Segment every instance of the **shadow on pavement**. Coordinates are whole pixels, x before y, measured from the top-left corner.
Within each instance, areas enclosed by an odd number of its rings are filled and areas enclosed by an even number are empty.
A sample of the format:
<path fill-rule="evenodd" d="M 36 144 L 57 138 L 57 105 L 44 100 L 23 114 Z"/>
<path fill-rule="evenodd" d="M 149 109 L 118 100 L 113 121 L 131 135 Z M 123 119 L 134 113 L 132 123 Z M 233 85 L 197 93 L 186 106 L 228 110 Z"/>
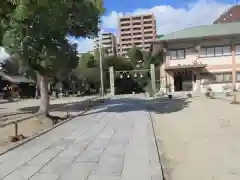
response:
<path fill-rule="evenodd" d="M 112 99 L 108 100 L 103 104 L 92 108 L 94 109 L 95 108 L 96 111 L 84 114 L 86 115 L 103 112 L 112 112 L 121 113 L 135 111 L 143 111 L 154 112 L 158 114 L 171 113 L 175 112 L 180 111 L 186 107 L 188 106 L 189 102 L 187 98 L 174 98 L 170 100 L 167 99 L 169 98 L 165 98 L 161 97 L 163 98 L 150 99 L 130 98 L 126 98 Z"/>
<path fill-rule="evenodd" d="M 132 98 L 118 98 L 106 100 L 103 104 L 100 104 L 91 108 L 96 111 L 92 112 L 86 113 L 86 115 L 103 112 L 114 112 L 121 113 L 133 111 L 145 111 L 154 112 L 159 114 L 170 113 L 180 111 L 186 107 L 188 106 L 189 102 L 187 98 L 174 98 L 170 100 L 166 97 L 151 99 L 137 98 L 133 96 Z M 81 102 L 76 102 L 57 104 L 50 105 L 50 109 L 52 110 L 57 109 L 63 109 L 68 111 L 69 112 L 76 112 L 84 110 L 86 106 L 87 101 L 79 101 Z M 18 110 L 25 112 L 37 113 L 39 106 L 33 106 L 31 107 L 25 107 Z"/>
<path fill-rule="evenodd" d="M 86 105 L 88 101 L 89 100 L 85 100 L 83 101 L 74 102 L 68 103 L 50 104 L 50 110 L 54 110 L 58 111 L 61 110 L 65 110 L 69 112 L 73 112 L 80 111 L 86 109 Z M 18 109 L 19 110 L 24 112 L 28 112 L 35 113 L 38 111 L 39 107 L 40 106 L 33 106 L 29 107 L 26 107 Z"/>

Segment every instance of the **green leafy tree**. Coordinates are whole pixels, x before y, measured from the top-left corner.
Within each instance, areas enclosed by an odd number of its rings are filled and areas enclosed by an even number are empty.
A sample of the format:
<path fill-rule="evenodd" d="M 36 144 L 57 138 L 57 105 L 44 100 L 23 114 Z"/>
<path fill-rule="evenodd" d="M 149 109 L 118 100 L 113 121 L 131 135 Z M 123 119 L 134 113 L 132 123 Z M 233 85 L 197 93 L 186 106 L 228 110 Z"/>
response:
<path fill-rule="evenodd" d="M 128 56 L 130 57 L 131 61 L 134 66 L 134 69 L 139 69 L 137 70 L 144 69 L 150 69 L 150 64 L 155 64 L 156 70 L 155 75 L 156 73 L 156 80 L 160 82 L 160 66 L 162 65 L 163 61 L 163 52 L 161 46 L 157 45 L 152 45 L 150 49 L 150 51 L 147 51 L 141 50 L 135 46 L 128 52 Z M 148 91 L 150 91 L 151 83 L 150 77 L 150 73 L 144 73 L 142 72 L 143 77 L 141 78 L 135 78 L 135 80 L 141 88 L 143 88 Z"/>
<path fill-rule="evenodd" d="M 94 51 L 94 55 L 95 59 L 99 61 L 100 59 L 100 49 L 98 48 L 97 47 Z M 101 53 L 102 57 L 104 58 L 108 56 L 107 53 L 108 55 L 107 49 L 106 48 L 102 48 Z"/>
<path fill-rule="evenodd" d="M 103 67 L 106 71 L 110 68 L 108 67 L 112 67 L 115 68 L 113 69 L 117 71 L 126 70 L 132 70 L 134 68 L 131 62 L 126 59 L 125 57 L 119 56 L 111 56 L 104 58 L 103 64 Z"/>
<path fill-rule="evenodd" d="M 76 67 L 75 73 L 76 73 L 80 74 L 78 76 L 81 80 L 85 82 L 85 86 L 90 87 L 97 90 L 99 88 L 100 82 L 100 71 L 98 61 L 97 61 L 92 53 L 83 53 L 79 59 L 79 63 L 77 69 Z M 86 89 L 88 89 L 87 87 Z"/>
<path fill-rule="evenodd" d="M 96 61 L 94 55 L 91 53 L 88 52 L 86 53 L 81 54 L 81 57 L 79 59 L 79 65 L 82 67 L 87 68 L 91 68 L 96 67 L 97 63 L 96 65 Z"/>
<path fill-rule="evenodd" d="M 136 48 L 136 45 L 132 45 L 134 46 L 128 51 L 127 55 L 130 59 L 133 65 L 136 67 L 136 66 L 139 62 L 140 61 L 144 60 L 143 59 L 143 54 L 141 50 L 141 48 L 140 50 L 137 46 Z"/>
<path fill-rule="evenodd" d="M 97 35 L 100 16 L 103 13 L 102 0 L 75 0 L 71 1 L 61 0 L 39 0 L 35 1 L 23 0 L 5 0 L 6 2 L 2 4 L 0 14 L 1 21 L 4 21 L 4 25 L 1 26 L 2 38 L 2 43 L 9 54 L 18 56 L 23 62 L 24 65 L 28 66 L 36 72 L 38 79 L 41 98 L 39 113 L 48 115 L 49 104 L 48 89 L 48 78 L 59 72 L 63 72 L 67 69 L 72 69 L 76 67 L 78 61 L 76 47 L 75 45 L 70 45 L 66 38 L 67 35 L 79 37 L 92 37 Z M 4 17 L 2 12 L 5 8 L 9 10 L 7 18 Z"/>

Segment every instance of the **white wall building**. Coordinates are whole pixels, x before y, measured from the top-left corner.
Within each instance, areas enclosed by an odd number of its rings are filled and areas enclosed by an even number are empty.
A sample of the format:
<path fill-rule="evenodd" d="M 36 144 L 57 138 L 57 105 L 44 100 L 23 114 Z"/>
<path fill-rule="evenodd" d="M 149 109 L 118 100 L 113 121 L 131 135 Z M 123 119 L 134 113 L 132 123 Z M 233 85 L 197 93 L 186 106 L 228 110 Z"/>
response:
<path fill-rule="evenodd" d="M 210 86 L 214 92 L 222 91 L 226 85 L 231 87 L 235 86 L 236 89 L 240 89 L 240 23 L 228 23 L 226 24 L 219 24 L 199 26 L 178 31 L 162 37 L 153 42 L 153 47 L 159 47 L 159 50 L 163 51 L 164 53 L 163 63 L 161 67 L 161 78 L 162 82 L 161 86 L 165 87 L 170 84 L 172 91 L 199 91 L 204 92 Z"/>

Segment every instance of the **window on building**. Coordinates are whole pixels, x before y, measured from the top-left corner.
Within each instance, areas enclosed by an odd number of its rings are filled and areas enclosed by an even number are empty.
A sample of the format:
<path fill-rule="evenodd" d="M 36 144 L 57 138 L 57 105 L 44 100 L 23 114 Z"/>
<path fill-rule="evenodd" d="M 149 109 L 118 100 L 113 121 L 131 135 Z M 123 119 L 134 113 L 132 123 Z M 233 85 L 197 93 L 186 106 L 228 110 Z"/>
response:
<path fill-rule="evenodd" d="M 224 73 L 223 76 L 223 81 L 226 82 L 231 82 L 232 80 L 232 74 L 230 73 Z"/>
<path fill-rule="evenodd" d="M 223 82 L 223 74 L 218 73 L 220 74 L 215 74 L 215 78 L 216 82 Z"/>
<path fill-rule="evenodd" d="M 212 48 L 206 48 L 206 55 L 207 57 L 211 57 L 214 56 L 214 48 L 210 47 Z"/>
<path fill-rule="evenodd" d="M 200 51 L 200 57 L 205 57 L 206 55 L 206 49 L 205 48 L 201 48 Z"/>
<path fill-rule="evenodd" d="M 182 50 L 171 50 L 169 51 L 170 59 L 174 60 L 175 59 L 184 59 L 185 57 L 185 50 L 181 49 Z"/>
<path fill-rule="evenodd" d="M 223 54 L 223 47 L 215 47 L 215 56 L 222 56 Z"/>
<path fill-rule="evenodd" d="M 235 51 L 236 55 L 240 55 L 240 45 L 236 45 L 235 47 Z"/>
<path fill-rule="evenodd" d="M 240 72 L 237 72 L 236 79 L 238 81 L 240 81 Z"/>
<path fill-rule="evenodd" d="M 215 56 L 216 57 L 223 56 L 227 56 L 231 55 L 231 47 L 229 46 L 221 46 L 217 47 L 213 47 L 205 48 L 201 48 L 200 53 L 200 57 L 211 57 Z"/>
<path fill-rule="evenodd" d="M 177 51 L 171 51 L 169 52 L 170 54 L 170 59 L 177 59 Z"/>
<path fill-rule="evenodd" d="M 225 82 L 223 83 L 227 82 L 231 82 L 232 80 L 232 73 L 230 72 L 225 72 L 223 73 L 218 73 L 214 74 L 215 78 L 215 82 L 221 83 Z"/>
<path fill-rule="evenodd" d="M 180 59 L 184 59 L 185 57 L 185 50 L 178 50 L 177 53 L 178 58 Z"/>
<path fill-rule="evenodd" d="M 231 47 L 229 46 L 224 46 L 223 49 L 223 55 L 227 56 L 231 55 Z"/>

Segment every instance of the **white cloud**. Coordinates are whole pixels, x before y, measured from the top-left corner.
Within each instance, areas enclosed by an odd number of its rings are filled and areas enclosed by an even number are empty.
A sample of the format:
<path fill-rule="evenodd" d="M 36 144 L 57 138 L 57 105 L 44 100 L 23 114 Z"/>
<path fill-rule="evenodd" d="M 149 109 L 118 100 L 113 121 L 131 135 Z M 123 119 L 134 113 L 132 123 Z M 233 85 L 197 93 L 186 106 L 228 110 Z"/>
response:
<path fill-rule="evenodd" d="M 132 15 L 141 14 L 152 13 L 156 16 L 157 32 L 159 34 L 165 34 L 179 30 L 187 27 L 201 25 L 210 24 L 224 11 L 231 5 L 225 4 L 215 1 L 209 0 L 199 0 L 198 2 L 192 3 L 187 6 L 189 7 L 185 9 L 183 8 L 175 8 L 171 6 L 167 5 L 162 5 L 156 6 L 150 9 L 137 9 L 133 12 L 129 12 L 125 13 L 112 11 L 109 15 L 102 18 L 103 28 L 113 29 L 117 29 L 118 23 L 118 17 L 125 15 Z"/>
<path fill-rule="evenodd" d="M 107 31 L 108 30 L 112 32 L 117 32 L 118 26 L 118 18 L 124 15 L 131 15 L 142 14 L 153 13 L 156 18 L 157 30 L 157 34 L 166 34 L 182 29 L 193 26 L 201 25 L 212 24 L 215 19 L 232 4 L 226 4 L 211 0 L 200 0 L 197 2 L 188 4 L 188 8 L 175 8 L 171 6 L 167 5 L 162 5 L 156 6 L 150 9 L 137 9 L 132 12 L 124 12 L 126 13 L 113 11 L 108 15 L 102 17 L 102 28 Z M 85 50 L 90 50 L 93 46 L 93 40 L 87 39 L 86 41 L 82 40 L 78 41 L 79 47 L 79 51 L 80 49 L 82 53 Z"/>
<path fill-rule="evenodd" d="M 107 16 L 103 16 L 102 19 L 102 28 L 107 29 L 116 29 L 118 26 L 118 18 L 124 15 L 122 14 L 124 13 L 113 11 Z"/>
<path fill-rule="evenodd" d="M 156 6 L 150 9 L 136 9 L 135 11 L 126 13 L 113 11 L 108 15 L 102 17 L 102 28 L 106 31 L 110 30 L 112 32 L 117 32 L 118 24 L 118 18 L 124 15 L 132 15 L 150 13 L 154 13 L 156 18 L 157 28 L 157 34 L 165 34 L 169 33 L 185 28 L 193 26 L 201 25 L 210 24 L 224 11 L 230 6 L 230 4 L 226 4 L 211 0 L 200 0 L 197 2 L 188 4 L 188 8 L 175 8 L 171 6 L 167 5 L 162 5 Z M 94 46 L 94 41 L 91 39 L 81 39 L 69 38 L 70 41 L 78 44 L 78 52 L 86 52 L 92 50 Z"/>

